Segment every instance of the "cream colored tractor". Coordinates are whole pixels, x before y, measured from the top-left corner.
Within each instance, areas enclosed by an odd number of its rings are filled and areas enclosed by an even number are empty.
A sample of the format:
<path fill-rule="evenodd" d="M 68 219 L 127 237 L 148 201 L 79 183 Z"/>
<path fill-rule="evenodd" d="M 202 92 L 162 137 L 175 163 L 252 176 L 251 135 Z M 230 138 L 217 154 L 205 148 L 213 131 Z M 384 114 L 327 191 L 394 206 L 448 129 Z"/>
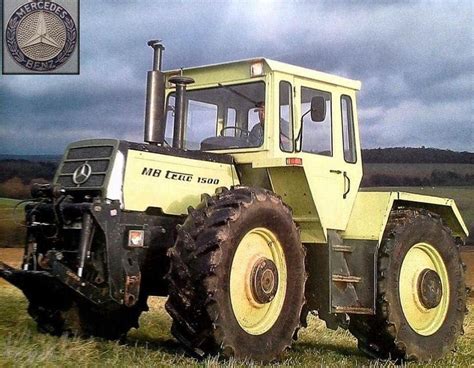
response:
<path fill-rule="evenodd" d="M 423 360 L 440 358 L 451 350 L 462 331 L 466 300 L 463 270 L 458 248 L 468 233 L 453 200 L 398 192 L 359 191 L 362 169 L 356 98 L 360 82 L 261 58 L 180 70 L 161 71 L 162 44 L 150 41 L 155 53 L 153 70 L 148 73 L 145 144 L 104 138 L 73 143 L 67 148 L 52 185 L 36 186 L 32 191 L 36 199 L 25 208 L 28 231 L 22 271 L 2 264 L 0 274 L 23 290 L 30 303 L 28 310 L 40 329 L 55 335 L 66 334 L 119 338 L 136 325 L 150 295 L 167 296 L 166 309 L 173 319 L 172 334 L 194 355 L 220 354 L 224 356 L 269 361 L 278 358 L 290 345 L 312 310 L 332 328 L 348 328 L 357 338 L 361 349 L 374 357 Z"/>

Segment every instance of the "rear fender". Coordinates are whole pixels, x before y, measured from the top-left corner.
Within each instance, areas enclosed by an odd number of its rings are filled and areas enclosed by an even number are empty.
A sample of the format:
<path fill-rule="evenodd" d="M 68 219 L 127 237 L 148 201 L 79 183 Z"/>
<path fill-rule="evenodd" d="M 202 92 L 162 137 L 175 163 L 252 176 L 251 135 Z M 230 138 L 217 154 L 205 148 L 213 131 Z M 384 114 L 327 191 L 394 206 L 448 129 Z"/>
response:
<path fill-rule="evenodd" d="M 453 236 L 465 239 L 468 235 L 468 230 L 453 199 L 444 198 L 415 194 L 404 192 L 359 192 L 346 229 L 342 234 L 343 238 L 350 239 L 377 240 L 380 245 L 387 222 L 393 208 L 407 207 L 425 209 L 437 214 L 442 218 L 444 222 L 453 231 Z"/>

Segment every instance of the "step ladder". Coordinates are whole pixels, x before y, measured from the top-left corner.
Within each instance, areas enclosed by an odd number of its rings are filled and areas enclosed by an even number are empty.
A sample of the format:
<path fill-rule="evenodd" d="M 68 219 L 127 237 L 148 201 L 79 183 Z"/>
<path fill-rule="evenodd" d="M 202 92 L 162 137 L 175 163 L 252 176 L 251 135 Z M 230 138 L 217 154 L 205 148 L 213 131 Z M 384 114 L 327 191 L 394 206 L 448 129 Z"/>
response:
<path fill-rule="evenodd" d="M 367 277 L 367 271 L 364 275 L 355 273 L 354 254 L 357 250 L 352 246 L 344 243 L 339 233 L 334 230 L 328 230 L 328 247 L 329 265 L 328 272 L 330 313 L 367 314 L 372 314 L 374 309 L 372 305 L 365 305 L 360 299 L 358 293 L 360 286 L 364 281 L 364 277 Z"/>

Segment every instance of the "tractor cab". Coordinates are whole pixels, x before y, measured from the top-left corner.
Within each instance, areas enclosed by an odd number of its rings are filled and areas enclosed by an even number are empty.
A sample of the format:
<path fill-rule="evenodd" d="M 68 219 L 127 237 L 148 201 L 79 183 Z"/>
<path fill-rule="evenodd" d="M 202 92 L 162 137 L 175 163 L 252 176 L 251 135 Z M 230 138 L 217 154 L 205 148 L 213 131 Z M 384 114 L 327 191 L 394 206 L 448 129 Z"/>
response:
<path fill-rule="evenodd" d="M 325 241 L 326 228 L 345 230 L 362 175 L 356 106 L 356 93 L 360 88 L 360 82 L 339 77 L 263 58 L 164 72 L 166 89 L 165 98 L 166 113 L 164 118 L 166 122 L 164 143 L 188 150 L 197 150 L 232 155 L 242 184 L 261 187 L 275 191 L 284 198 L 295 211 L 295 220 L 309 231 L 302 231 L 307 241 Z M 174 82 L 175 78 L 184 78 L 187 82 L 179 92 Z M 181 121 L 176 121 L 178 109 L 182 111 Z M 300 194 L 314 200 L 302 202 Z M 294 194 L 295 180 L 300 191 Z M 175 138 L 181 131 L 182 137 Z M 288 180 L 290 170 L 292 181 Z"/>

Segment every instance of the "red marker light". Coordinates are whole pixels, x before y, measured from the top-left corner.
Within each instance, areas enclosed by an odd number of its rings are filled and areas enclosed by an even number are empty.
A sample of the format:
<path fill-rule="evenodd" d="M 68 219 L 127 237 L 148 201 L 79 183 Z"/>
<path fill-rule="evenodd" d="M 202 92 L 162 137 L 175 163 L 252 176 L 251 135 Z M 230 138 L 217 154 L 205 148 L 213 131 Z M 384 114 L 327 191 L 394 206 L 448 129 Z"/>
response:
<path fill-rule="evenodd" d="M 290 158 L 286 158 L 286 165 L 291 166 L 301 166 L 303 164 L 302 159 L 303 158 L 293 157 L 288 157 Z"/>

